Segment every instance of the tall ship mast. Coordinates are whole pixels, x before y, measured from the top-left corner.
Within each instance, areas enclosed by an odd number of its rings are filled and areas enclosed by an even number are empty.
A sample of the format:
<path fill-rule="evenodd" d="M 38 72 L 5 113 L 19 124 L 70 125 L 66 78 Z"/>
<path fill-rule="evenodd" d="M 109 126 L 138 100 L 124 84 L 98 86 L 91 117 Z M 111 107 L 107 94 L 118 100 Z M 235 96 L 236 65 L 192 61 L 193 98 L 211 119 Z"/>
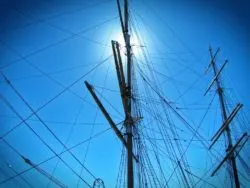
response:
<path fill-rule="evenodd" d="M 20 58 L 7 64 L 1 64 L 1 75 L 3 92 L 0 92 L 0 99 L 5 111 L 11 115 L 5 117 L 14 121 L 3 121 L 4 127 L 0 134 L 1 149 L 0 178 L 0 187 L 45 187 L 138 188 L 158 188 L 229 187 L 233 188 L 248 187 L 250 183 L 249 148 L 249 122 L 243 111 L 243 105 L 229 98 L 223 75 L 229 60 L 224 61 L 221 66 L 219 57 L 220 47 L 214 52 L 211 46 L 208 52 L 209 64 L 204 75 L 196 72 L 191 65 L 182 59 L 178 61 L 170 58 L 174 63 L 164 60 L 165 56 L 161 49 L 155 48 L 159 59 L 163 59 L 161 64 L 155 64 L 152 60 L 152 55 L 142 35 L 143 31 L 140 24 L 147 26 L 143 17 L 133 7 L 134 1 L 126 0 L 117 0 L 111 4 L 117 7 L 117 16 L 79 32 L 70 31 L 54 23 L 17 10 L 19 14 L 24 15 L 61 32 L 65 32 L 68 36 L 61 41 L 49 45 L 27 55 L 24 55 L 4 41 L 0 41 L 2 48 L 7 49 Z M 82 65 L 51 71 L 55 65 L 51 64 L 47 67 L 33 63 L 31 57 L 75 37 L 99 45 L 112 54 L 107 57 L 104 52 L 101 59 L 96 65 L 83 64 L 85 73 L 80 69 Z M 27 66 L 41 75 L 61 88 L 52 93 L 47 88 L 48 96 L 38 92 L 39 87 L 48 88 L 55 86 L 37 81 L 32 82 L 34 88 L 28 85 L 34 93 L 29 95 L 28 89 L 24 86 L 20 86 L 14 79 L 11 67 L 25 62 L 25 66 L 20 68 L 26 72 Z M 97 28 L 116 19 L 121 32 L 116 36 L 111 35 L 111 40 L 106 44 L 91 36 L 81 35 Z M 179 85 L 184 85 L 194 76 L 186 77 L 186 69 L 199 77 L 191 86 L 185 86 L 185 91 L 180 91 Z M 60 73 L 73 70 L 82 72 L 69 75 L 75 79 L 69 81 L 66 75 L 60 77 Z M 185 94 L 190 101 L 196 101 L 191 104 L 186 104 L 183 98 Z M 205 80 L 198 94 L 198 84 L 205 76 Z M 88 6 L 105 6 L 106 1 Z M 48 120 L 46 117 L 58 118 L 62 121 Z M 207 82 L 209 73 L 213 75 L 211 82 Z M 32 100 L 35 94 L 41 103 L 36 104 L 36 99 Z M 177 80 L 178 76 L 184 77 L 184 81 Z M 69 121 L 62 120 L 67 117 L 74 118 Z M 171 68 L 161 68 L 171 63 Z M 170 74 L 176 68 L 177 75 Z M 165 85 L 165 79 L 173 85 Z M 181 69 L 177 67 L 176 63 L 181 63 Z M 194 94 L 187 95 L 194 88 Z M 87 55 L 92 53 L 85 48 Z M 194 109 L 198 112 L 188 113 Z M 189 54 L 193 55 L 199 60 L 190 50 Z M 97 55 L 97 49 L 92 55 Z M 199 101 L 207 103 L 201 105 Z M 94 15 L 85 13 L 90 17 Z M 64 65 L 59 63 L 58 67 Z"/>
<path fill-rule="evenodd" d="M 110 125 L 127 150 L 127 187 L 132 188 L 134 187 L 134 160 L 138 162 L 137 156 L 134 152 L 133 145 L 134 142 L 132 137 L 136 137 L 136 134 L 134 126 L 136 126 L 136 121 L 140 120 L 141 117 L 137 117 L 132 113 L 133 101 L 132 98 L 134 94 L 133 90 L 134 86 L 132 84 L 132 69 L 133 65 L 132 50 L 130 40 L 131 36 L 129 30 L 129 16 L 128 1 L 126 0 L 124 2 L 124 14 L 122 14 L 121 6 L 119 0 L 117 0 L 117 4 L 118 8 L 122 31 L 125 43 L 126 53 L 126 66 L 127 76 L 124 75 L 123 66 L 120 49 L 120 44 L 116 41 L 112 41 L 112 46 L 115 64 L 116 68 L 120 91 L 125 117 L 124 119 L 125 133 L 123 133 L 118 129 L 106 110 L 96 95 L 91 86 L 88 82 L 85 82 L 86 86 L 92 95 L 96 102 L 99 107 L 110 124 Z M 137 112 L 133 112 L 134 113 L 139 113 Z"/>

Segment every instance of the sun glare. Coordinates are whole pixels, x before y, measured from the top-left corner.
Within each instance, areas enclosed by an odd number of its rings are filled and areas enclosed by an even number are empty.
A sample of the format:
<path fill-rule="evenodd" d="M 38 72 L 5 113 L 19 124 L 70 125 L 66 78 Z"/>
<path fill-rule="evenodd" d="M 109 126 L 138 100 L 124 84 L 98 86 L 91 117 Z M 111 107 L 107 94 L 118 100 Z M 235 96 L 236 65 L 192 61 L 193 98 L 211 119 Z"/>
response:
<path fill-rule="evenodd" d="M 141 50 L 140 49 L 141 46 L 138 39 L 136 38 L 138 37 L 131 37 L 130 40 L 131 45 L 132 49 L 132 51 L 133 55 L 138 56 Z M 121 33 L 117 34 L 114 38 L 114 40 L 115 40 L 120 44 L 121 48 L 121 50 L 125 52 L 125 42 L 122 34 Z"/>

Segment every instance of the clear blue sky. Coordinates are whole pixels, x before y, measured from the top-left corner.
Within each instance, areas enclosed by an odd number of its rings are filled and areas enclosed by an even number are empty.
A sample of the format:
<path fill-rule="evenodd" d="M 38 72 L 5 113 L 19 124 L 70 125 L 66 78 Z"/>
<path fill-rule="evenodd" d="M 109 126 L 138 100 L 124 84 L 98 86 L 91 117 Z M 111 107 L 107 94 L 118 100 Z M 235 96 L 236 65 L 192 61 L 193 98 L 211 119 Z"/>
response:
<path fill-rule="evenodd" d="M 97 0 L 87 1 L 53 0 L 7 1 L 1 0 L 0 5 L 0 69 L 8 78 L 13 86 L 34 110 L 38 109 L 76 80 L 86 74 L 86 76 L 39 111 L 38 115 L 45 123 L 68 148 L 110 128 L 91 97 L 84 84 L 85 79 L 93 84 L 112 117 L 116 123 L 123 121 L 121 102 L 118 93 L 118 88 L 110 43 L 112 39 L 118 40 L 121 31 L 119 23 L 116 1 Z M 244 115 L 250 116 L 249 88 L 250 76 L 249 77 L 250 66 L 249 5 L 247 1 L 217 0 L 218 1 L 180 0 L 171 1 L 163 0 L 132 0 L 131 13 L 133 22 L 141 38 L 142 44 L 135 40 L 134 49 L 137 63 L 143 67 L 141 47 L 147 51 L 149 60 L 153 64 L 155 72 L 159 75 L 158 83 L 168 100 L 184 114 L 193 124 L 198 125 L 205 112 L 204 108 L 213 96 L 214 89 L 205 98 L 203 95 L 212 78 L 211 70 L 205 75 L 205 71 L 210 61 L 208 48 L 211 44 L 215 52 L 217 47 L 221 48 L 217 61 L 220 67 L 226 58 L 230 61 L 223 71 L 223 82 L 226 94 L 230 97 L 227 103 L 230 110 L 237 102 L 244 103 Z M 97 177 L 102 178 L 105 182 L 106 187 L 114 187 L 119 169 L 122 147 L 120 142 L 112 131 L 108 131 L 73 149 L 72 153 Z M 54 155 L 27 127 L 24 122 L 4 138 L 23 155 L 36 164 Z M 15 171 L 20 172 L 29 167 L 4 141 L 0 139 L 0 182 L 15 175 Z M 69 187 L 86 186 L 61 162 L 55 158 L 39 166 L 56 177 Z M 1 76 L 0 81 L 0 93 L 24 119 L 33 113 Z M 1 99 L 0 104 L 0 135 L 2 136 L 20 122 L 20 118 Z M 64 148 L 39 121 L 38 117 L 32 116 L 27 122 L 53 149 L 57 153 L 63 152 Z M 220 124 L 218 102 L 215 102 L 202 126 L 202 134 L 209 140 Z M 21 176 L 35 187 L 55 186 L 33 169 Z M 82 166 L 67 152 L 60 156 L 79 174 Z M 0 185 L 0 187 L 30 187 L 19 177 Z M 192 164 L 199 166 L 193 162 L 204 156 L 194 145 L 188 154 Z M 93 184 L 93 178 L 83 168 L 82 176 L 89 184 Z M 217 184 L 220 178 L 208 180 L 212 183 Z M 196 168 L 195 172 L 202 173 L 206 170 Z M 213 162 L 203 159 L 211 166 Z M 13 169 L 9 168 L 6 163 L 11 164 Z M 188 133 L 184 138 L 192 136 Z M 151 122 L 145 118 L 145 123 Z M 210 131 L 208 125 L 213 125 Z M 223 155 L 224 150 L 218 151 Z"/>

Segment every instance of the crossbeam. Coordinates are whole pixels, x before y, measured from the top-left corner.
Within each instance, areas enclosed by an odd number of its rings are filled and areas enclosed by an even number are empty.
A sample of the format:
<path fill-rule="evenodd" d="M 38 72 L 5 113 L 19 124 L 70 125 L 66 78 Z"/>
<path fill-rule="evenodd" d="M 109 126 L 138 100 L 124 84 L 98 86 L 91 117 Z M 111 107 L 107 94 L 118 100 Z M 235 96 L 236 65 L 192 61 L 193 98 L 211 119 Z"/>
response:
<path fill-rule="evenodd" d="M 229 159 L 233 155 L 235 150 L 243 139 L 243 138 L 247 136 L 247 133 L 244 133 L 234 146 L 227 152 L 227 154 L 221 162 L 212 173 L 211 176 L 214 176 L 215 174 L 220 168 L 224 163 L 225 161 Z M 233 157 L 235 157 L 234 155 Z"/>
<path fill-rule="evenodd" d="M 91 94 L 98 106 L 109 123 L 109 124 L 114 131 L 115 133 L 122 143 L 126 148 L 127 149 L 128 149 L 128 145 L 126 140 L 124 138 L 121 132 L 117 127 L 116 125 L 110 116 L 101 102 L 95 93 L 93 89 L 93 86 L 91 85 L 86 81 L 85 80 L 85 84 L 87 88 Z M 134 152 L 132 155 L 136 162 L 139 162 L 137 158 L 134 154 Z"/>
<path fill-rule="evenodd" d="M 248 135 L 244 142 L 240 145 L 239 144 L 239 148 L 237 152 L 235 152 L 235 156 L 236 158 L 239 154 L 239 153 L 244 146 L 247 142 L 249 140 L 250 136 Z"/>
<path fill-rule="evenodd" d="M 217 73 L 215 77 L 214 75 L 214 77 L 206 91 L 204 95 L 205 96 L 211 88 L 215 82 L 218 78 L 225 66 L 228 62 L 228 60 L 226 60 L 224 64 L 222 66 L 218 73 Z"/>
<path fill-rule="evenodd" d="M 216 57 L 220 50 L 220 48 L 218 48 L 215 53 L 212 57 L 212 58 L 205 72 L 206 74 L 214 62 Z M 211 46 L 210 49 L 211 51 Z"/>
<path fill-rule="evenodd" d="M 209 149 L 213 148 L 212 147 L 216 142 L 222 134 L 224 131 L 229 125 L 232 121 L 233 119 L 239 111 L 243 106 L 243 104 L 238 103 L 234 109 L 228 117 L 224 122 L 222 125 L 212 138 L 211 140 L 213 141 L 211 145 L 210 144 Z"/>
<path fill-rule="evenodd" d="M 115 133 L 121 141 L 126 148 L 127 146 L 127 144 L 120 130 L 119 130 L 114 122 L 99 99 L 95 93 L 92 86 L 86 81 L 85 80 L 85 84 L 87 88 L 91 94 L 98 106 L 109 123 L 111 127 L 114 131 Z"/>

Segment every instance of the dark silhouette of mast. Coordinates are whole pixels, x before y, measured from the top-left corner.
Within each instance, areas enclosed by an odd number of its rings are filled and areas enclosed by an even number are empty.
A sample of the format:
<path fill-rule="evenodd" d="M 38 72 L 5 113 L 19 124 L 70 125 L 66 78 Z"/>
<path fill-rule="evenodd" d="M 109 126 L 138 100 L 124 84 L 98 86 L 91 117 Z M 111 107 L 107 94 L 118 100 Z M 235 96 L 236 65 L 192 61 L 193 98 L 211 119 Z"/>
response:
<path fill-rule="evenodd" d="M 231 130 L 229 126 L 233 119 L 241 108 L 244 106 L 240 103 L 236 105 L 236 106 L 233 110 L 228 116 L 225 103 L 223 89 L 220 82 L 220 75 L 221 73 L 228 61 L 226 60 L 225 62 L 219 70 L 218 69 L 215 62 L 216 57 L 220 49 L 218 48 L 214 55 L 210 46 L 209 52 L 210 50 L 211 62 L 208 68 L 212 67 L 214 75 L 214 78 L 205 93 L 205 96 L 215 82 L 216 86 L 216 89 L 218 94 L 222 116 L 223 124 L 213 137 L 212 140 L 213 141 L 209 148 L 210 149 L 216 142 L 221 135 L 225 132 L 228 143 L 228 145 L 226 149 L 226 154 L 227 154 L 221 162 L 217 167 L 212 173 L 211 176 L 215 176 L 214 175 L 220 168 L 224 163 L 225 161 L 229 161 L 230 166 L 231 165 L 233 172 L 234 179 L 234 183 L 236 188 L 240 188 L 240 184 L 237 167 L 236 158 L 239 152 L 235 152 L 238 147 L 243 147 L 246 142 L 247 138 L 247 133 L 244 133 L 241 137 L 236 143 L 237 144 L 233 145 Z M 246 138 L 245 142 L 241 144 L 240 144 L 243 139 L 244 139 Z"/>
<path fill-rule="evenodd" d="M 223 121 L 226 121 L 228 117 L 227 114 L 224 99 L 223 94 L 223 90 L 220 83 L 219 79 L 218 78 L 214 81 L 216 81 L 217 88 L 217 92 L 219 97 L 220 104 L 223 117 Z M 231 161 L 231 162 L 233 170 L 235 183 L 236 188 L 239 188 L 240 186 L 239 179 L 238 175 L 236 162 L 234 154 L 228 159 Z M 231 150 L 233 146 L 232 141 L 231 131 L 229 126 L 228 125 L 225 129 L 228 141 L 228 146 L 227 151 L 229 151 Z M 217 69 L 215 62 L 212 60 L 212 65 L 214 73 L 215 77 L 216 76 L 218 72 Z M 212 50 L 210 47 L 210 54 L 211 58 L 213 58 Z"/>
<path fill-rule="evenodd" d="M 130 36 L 128 26 L 128 1 L 124 0 L 124 16 L 125 20 L 124 37 L 126 47 L 127 55 L 127 78 L 126 97 L 128 101 L 127 104 L 125 111 L 126 116 L 125 121 L 127 140 L 128 145 L 127 156 L 128 160 L 127 173 L 128 188 L 133 188 L 134 186 L 133 163 L 133 156 L 132 158 L 133 150 L 133 136 L 132 129 L 134 124 L 131 112 L 132 112 L 132 102 L 131 97 L 132 91 L 131 93 L 132 88 L 131 75 L 131 69 L 132 57 L 131 53 Z"/>
<path fill-rule="evenodd" d="M 134 161 L 139 162 L 133 152 L 133 127 L 135 122 L 132 116 L 132 65 L 131 67 L 132 61 L 132 53 L 130 41 L 129 24 L 129 18 L 128 1 L 124 0 L 124 13 L 122 13 L 120 2 L 121 1 L 117 0 L 117 3 L 120 20 L 123 35 L 125 43 L 126 51 L 127 69 L 127 77 L 125 78 L 120 50 L 120 44 L 116 41 L 111 41 L 114 58 L 117 75 L 120 92 L 121 97 L 125 116 L 124 123 L 126 130 L 124 135 L 116 126 L 116 125 L 99 99 L 95 92 L 93 87 L 86 80 L 85 83 L 86 87 L 90 92 L 92 96 L 95 101 L 112 128 L 127 150 L 127 188 L 134 188 L 134 169 L 133 165 Z"/>

